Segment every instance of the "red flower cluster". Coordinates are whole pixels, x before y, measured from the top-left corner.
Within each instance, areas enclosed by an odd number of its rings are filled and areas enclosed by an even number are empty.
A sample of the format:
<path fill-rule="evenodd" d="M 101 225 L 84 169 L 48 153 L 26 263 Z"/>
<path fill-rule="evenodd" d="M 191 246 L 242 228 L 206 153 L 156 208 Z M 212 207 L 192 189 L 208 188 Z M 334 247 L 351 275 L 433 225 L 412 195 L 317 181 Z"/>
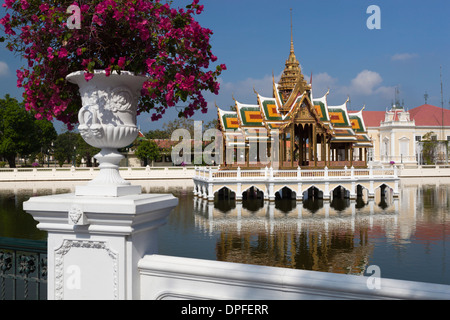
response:
<path fill-rule="evenodd" d="M 85 70 L 87 82 L 91 79 L 95 69 L 105 69 L 107 74 L 124 70 L 148 76 L 149 80 L 143 85 L 138 112 L 152 112 L 152 120 L 158 120 L 168 107 L 175 106 L 180 100 L 189 104 L 178 116 L 191 117 L 196 110 L 207 111 L 207 104 L 201 91 L 219 92 L 219 84 L 217 78 L 226 67 L 223 63 L 208 71 L 210 64 L 218 59 L 211 52 L 210 38 L 213 31 L 201 26 L 193 17 L 203 12 L 203 6 L 195 0 L 184 8 L 175 9 L 168 4 L 161 4 L 159 0 L 127 0 L 61 1 L 46 3 L 36 0 L 5 0 L 3 6 L 7 8 L 7 13 L 0 21 L 6 35 L 8 48 L 24 57 L 28 62 L 27 66 L 17 71 L 17 85 L 24 88 L 23 97 L 27 110 L 35 110 L 37 118 L 58 119 L 69 125 L 77 122 L 77 115 L 81 102 L 77 86 L 66 81 L 65 76 L 74 71 Z M 71 5 L 76 5 L 80 10 L 81 27 L 77 29 L 70 29 L 67 23 L 72 14 L 66 10 Z"/>

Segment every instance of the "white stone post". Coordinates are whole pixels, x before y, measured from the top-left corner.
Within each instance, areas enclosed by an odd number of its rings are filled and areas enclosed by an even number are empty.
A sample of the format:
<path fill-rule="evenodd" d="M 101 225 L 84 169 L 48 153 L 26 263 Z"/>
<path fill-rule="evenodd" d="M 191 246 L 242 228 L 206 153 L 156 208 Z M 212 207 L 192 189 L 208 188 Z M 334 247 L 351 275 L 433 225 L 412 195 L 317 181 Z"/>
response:
<path fill-rule="evenodd" d="M 373 168 L 372 164 L 369 164 L 369 184 L 368 197 L 369 199 L 373 199 L 375 195 L 374 192 L 374 183 Z"/>
<path fill-rule="evenodd" d="M 329 183 L 327 180 L 324 184 L 323 200 L 329 201 L 330 199 Z M 327 168 L 326 169 L 327 171 Z"/>
<path fill-rule="evenodd" d="M 208 193 L 207 200 L 211 202 L 214 201 L 214 200 L 213 184 L 212 183 L 208 183 Z"/>
<path fill-rule="evenodd" d="M 242 201 L 242 186 L 241 182 L 237 182 L 236 187 L 236 194 L 235 198 L 237 202 Z"/>
<path fill-rule="evenodd" d="M 74 194 L 63 194 L 50 196 L 34 197 L 24 203 L 24 209 L 38 221 L 38 228 L 48 232 L 48 300 L 75 300 L 140 299 L 139 275 L 137 263 L 144 255 L 158 253 L 157 229 L 166 222 L 168 215 L 179 201 L 170 194 L 138 194 L 112 197 L 102 196 L 78 196 Z"/>
<path fill-rule="evenodd" d="M 356 200 L 357 196 L 357 189 L 356 184 L 353 180 L 351 183 L 350 198 L 352 200 Z"/>
<path fill-rule="evenodd" d="M 275 201 L 274 184 L 273 182 L 272 182 L 268 184 L 268 194 L 269 200 L 270 202 Z"/>
<path fill-rule="evenodd" d="M 302 182 L 298 182 L 297 187 L 296 200 L 298 201 L 302 201 L 303 199 L 302 186 Z"/>

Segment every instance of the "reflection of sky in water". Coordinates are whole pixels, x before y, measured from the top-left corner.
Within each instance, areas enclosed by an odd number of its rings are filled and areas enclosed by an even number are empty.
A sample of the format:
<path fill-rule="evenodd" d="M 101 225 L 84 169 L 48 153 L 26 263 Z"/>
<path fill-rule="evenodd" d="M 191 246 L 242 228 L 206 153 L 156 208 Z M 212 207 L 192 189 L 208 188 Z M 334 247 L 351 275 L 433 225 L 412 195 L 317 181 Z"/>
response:
<path fill-rule="evenodd" d="M 304 199 L 303 203 L 285 199 L 272 203 L 258 199 L 246 199 L 241 204 L 225 199 L 212 203 L 193 197 L 190 185 L 181 186 L 179 181 L 150 182 L 138 183 L 143 185 L 143 192 L 171 192 L 179 198 L 179 204 L 169 216 L 168 224 L 159 229 L 159 254 L 267 265 L 332 272 L 362 274 L 368 265 L 378 265 L 381 269 L 381 277 L 450 284 L 450 179 L 442 182 L 436 179 L 401 180 L 400 197 L 396 202 L 388 198 L 384 204 L 379 194 L 372 202 L 364 198 L 353 201 L 346 199 L 335 199 L 329 202 L 318 199 Z M 38 184 L 26 187 L 3 184 L 0 188 L 0 236 L 40 239 L 45 238 L 45 234 L 35 229 L 36 222 L 22 210 L 22 202 L 32 196 L 73 191 L 74 183 L 49 185 Z"/>

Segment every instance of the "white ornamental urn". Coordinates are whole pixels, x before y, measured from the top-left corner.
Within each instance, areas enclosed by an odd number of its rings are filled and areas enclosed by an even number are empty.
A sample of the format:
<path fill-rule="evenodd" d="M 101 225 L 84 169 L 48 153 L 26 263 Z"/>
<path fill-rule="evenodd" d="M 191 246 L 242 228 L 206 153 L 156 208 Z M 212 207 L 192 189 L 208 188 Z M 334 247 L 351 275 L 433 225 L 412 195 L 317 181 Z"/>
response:
<path fill-rule="evenodd" d="M 123 156 L 117 150 L 131 144 L 136 138 L 138 134 L 137 119 L 137 106 L 143 83 L 148 79 L 143 76 L 137 76 L 130 72 L 122 71 L 118 73 L 111 73 L 108 77 L 104 70 L 96 70 L 92 79 L 88 81 L 85 80 L 85 71 L 78 71 L 67 75 L 66 79 L 70 82 L 78 85 L 82 102 L 82 106 L 78 114 L 79 124 L 78 129 L 83 139 L 90 145 L 102 149 L 94 158 L 98 159 L 100 171 L 97 177 L 92 180 L 85 186 L 77 186 L 75 193 L 80 196 L 87 195 L 118 196 L 141 193 L 141 187 L 132 185 L 121 177 L 119 171 L 119 163 Z"/>

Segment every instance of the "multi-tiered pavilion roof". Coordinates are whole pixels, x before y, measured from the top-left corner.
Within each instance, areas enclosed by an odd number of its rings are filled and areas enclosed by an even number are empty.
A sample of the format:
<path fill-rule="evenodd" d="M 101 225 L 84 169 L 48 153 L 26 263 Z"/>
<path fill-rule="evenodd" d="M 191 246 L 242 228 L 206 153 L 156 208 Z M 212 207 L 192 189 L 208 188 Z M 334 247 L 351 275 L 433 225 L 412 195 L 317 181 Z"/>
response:
<path fill-rule="evenodd" d="M 312 86 L 305 81 L 300 65 L 295 55 L 292 37 L 289 57 L 286 61 L 285 68 L 278 84 L 272 76 L 272 97 L 265 97 L 255 91 L 257 104 L 248 104 L 235 100 L 233 110 L 224 110 L 218 107 L 218 115 L 220 128 L 223 132 L 225 149 L 236 148 L 244 149 L 247 167 L 252 162 L 249 158 L 248 151 L 251 141 L 273 143 L 273 136 L 279 136 L 279 159 L 281 167 L 327 167 L 351 165 L 366 166 L 367 162 L 367 148 L 372 147 L 372 143 L 368 135 L 362 114 L 362 109 L 358 112 L 349 113 L 347 109 L 348 98 L 342 105 L 332 106 L 328 104 L 327 98 L 329 91 L 320 97 L 313 96 Z M 258 159 L 254 159 L 253 164 L 258 168 Z M 225 160 L 223 166 L 233 166 Z"/>

